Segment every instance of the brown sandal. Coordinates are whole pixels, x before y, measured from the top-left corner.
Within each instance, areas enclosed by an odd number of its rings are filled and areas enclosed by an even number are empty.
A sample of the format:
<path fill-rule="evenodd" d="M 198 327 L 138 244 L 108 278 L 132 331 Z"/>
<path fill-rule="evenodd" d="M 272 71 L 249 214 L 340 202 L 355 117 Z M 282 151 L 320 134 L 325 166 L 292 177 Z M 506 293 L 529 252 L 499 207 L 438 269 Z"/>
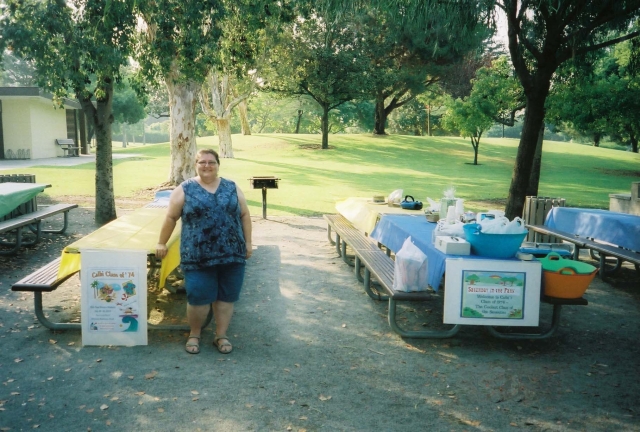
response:
<path fill-rule="evenodd" d="M 189 353 L 192 354 L 196 354 L 200 353 L 200 348 L 199 344 L 200 336 L 189 335 L 188 341 L 187 342 L 185 346 L 185 350 Z M 190 342 L 189 339 L 196 339 L 199 341 L 197 342 Z M 195 350 L 190 350 L 190 348 L 195 348 Z"/>
<path fill-rule="evenodd" d="M 232 345 L 229 340 L 229 338 L 225 335 L 221 335 L 223 336 L 216 336 L 213 341 L 213 345 L 217 348 L 219 352 L 223 354 L 227 354 L 231 353 L 233 349 Z M 222 349 L 227 347 L 229 347 L 228 351 Z M 226 342 L 218 342 L 221 340 L 226 340 Z"/>

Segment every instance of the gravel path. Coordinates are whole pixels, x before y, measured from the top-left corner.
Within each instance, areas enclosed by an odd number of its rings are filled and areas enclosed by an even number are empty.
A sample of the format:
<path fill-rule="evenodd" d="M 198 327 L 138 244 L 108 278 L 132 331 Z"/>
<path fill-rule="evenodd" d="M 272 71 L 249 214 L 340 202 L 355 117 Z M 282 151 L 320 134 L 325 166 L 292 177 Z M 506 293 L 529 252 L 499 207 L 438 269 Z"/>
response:
<path fill-rule="evenodd" d="M 351 272 L 327 242 L 325 223 L 321 218 L 285 217 L 253 218 L 255 252 L 248 265 L 246 283 L 229 332 L 235 352 L 223 356 L 212 347 L 213 329 L 204 331 L 201 354 L 191 356 L 184 351 L 185 333 L 150 331 L 148 347 L 82 347 L 79 331 L 52 332 L 40 326 L 34 316 L 32 294 L 10 292 L 10 284 L 58 256 L 63 246 L 96 229 L 91 208 L 74 209 L 67 235 L 47 235 L 38 247 L 22 250 L 17 256 L 0 258 L 0 334 L 3 343 L 0 355 L 0 430 L 91 431 L 124 430 L 155 431 L 263 430 L 286 431 L 382 430 L 405 431 L 497 431 L 521 429 L 535 431 L 583 431 L 640 430 L 640 384 L 639 380 L 640 276 L 628 266 L 607 284 L 596 279 L 587 292 L 589 307 L 564 307 L 562 325 L 555 337 L 542 341 L 506 341 L 494 339 L 479 327 L 467 327 L 449 340 L 405 340 L 392 333 L 386 321 L 386 305 L 369 299 Z M 79 319 L 79 281 L 74 277 L 53 293 L 45 295 L 45 310 L 54 319 Z M 151 319 L 184 320 L 184 295 L 158 291 L 151 283 L 149 301 Z M 430 303 L 413 304 L 402 308 L 399 316 L 408 327 L 437 326 L 441 318 L 441 296 Z M 543 309 L 542 319 L 548 321 L 550 309 Z"/>

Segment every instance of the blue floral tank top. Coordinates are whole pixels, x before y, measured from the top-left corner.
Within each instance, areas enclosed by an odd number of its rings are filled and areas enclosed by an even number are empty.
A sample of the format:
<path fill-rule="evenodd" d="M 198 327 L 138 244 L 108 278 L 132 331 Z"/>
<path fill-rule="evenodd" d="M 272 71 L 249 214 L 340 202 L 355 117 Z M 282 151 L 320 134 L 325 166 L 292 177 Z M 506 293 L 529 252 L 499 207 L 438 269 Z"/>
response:
<path fill-rule="evenodd" d="M 240 216 L 241 212 L 235 182 L 222 178 L 216 192 L 212 193 L 203 188 L 193 177 L 183 182 L 182 186 L 185 196 L 185 200 L 181 216 L 182 226 L 180 250 L 181 258 L 181 267 L 186 270 L 208 267 L 219 264 L 236 263 L 245 263 L 246 247 Z"/>

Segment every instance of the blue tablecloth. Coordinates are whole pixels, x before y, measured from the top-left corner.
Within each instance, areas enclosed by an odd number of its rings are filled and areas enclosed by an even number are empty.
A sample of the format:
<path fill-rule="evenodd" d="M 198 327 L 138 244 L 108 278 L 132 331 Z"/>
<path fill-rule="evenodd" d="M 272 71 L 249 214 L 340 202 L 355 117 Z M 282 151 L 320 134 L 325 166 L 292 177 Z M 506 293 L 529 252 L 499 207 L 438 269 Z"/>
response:
<path fill-rule="evenodd" d="M 405 240 L 410 236 L 414 244 L 427 256 L 428 274 L 428 282 L 432 289 L 437 291 L 439 287 L 445 272 L 446 258 L 485 259 L 489 259 L 483 257 L 471 255 L 462 256 L 456 255 L 448 255 L 436 249 L 432 242 L 432 234 L 436 227 L 436 223 L 429 223 L 424 216 L 398 215 L 382 215 L 380 220 L 370 235 L 371 238 L 387 247 L 395 253 L 400 250 Z"/>
<path fill-rule="evenodd" d="M 603 210 L 562 207 L 554 207 L 549 213 L 545 222 L 546 226 L 573 234 L 598 240 L 636 251 L 640 251 L 640 216 Z"/>

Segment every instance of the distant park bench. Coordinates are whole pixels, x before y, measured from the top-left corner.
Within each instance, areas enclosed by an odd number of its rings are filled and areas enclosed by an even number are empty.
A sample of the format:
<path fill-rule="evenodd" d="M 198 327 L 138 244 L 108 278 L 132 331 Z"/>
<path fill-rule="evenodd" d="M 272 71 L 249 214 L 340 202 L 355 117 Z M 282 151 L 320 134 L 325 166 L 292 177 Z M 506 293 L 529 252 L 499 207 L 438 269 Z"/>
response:
<path fill-rule="evenodd" d="M 55 139 L 56 145 L 60 146 L 64 153 L 64 157 L 68 157 L 79 156 L 79 146 L 77 146 L 73 139 Z"/>

